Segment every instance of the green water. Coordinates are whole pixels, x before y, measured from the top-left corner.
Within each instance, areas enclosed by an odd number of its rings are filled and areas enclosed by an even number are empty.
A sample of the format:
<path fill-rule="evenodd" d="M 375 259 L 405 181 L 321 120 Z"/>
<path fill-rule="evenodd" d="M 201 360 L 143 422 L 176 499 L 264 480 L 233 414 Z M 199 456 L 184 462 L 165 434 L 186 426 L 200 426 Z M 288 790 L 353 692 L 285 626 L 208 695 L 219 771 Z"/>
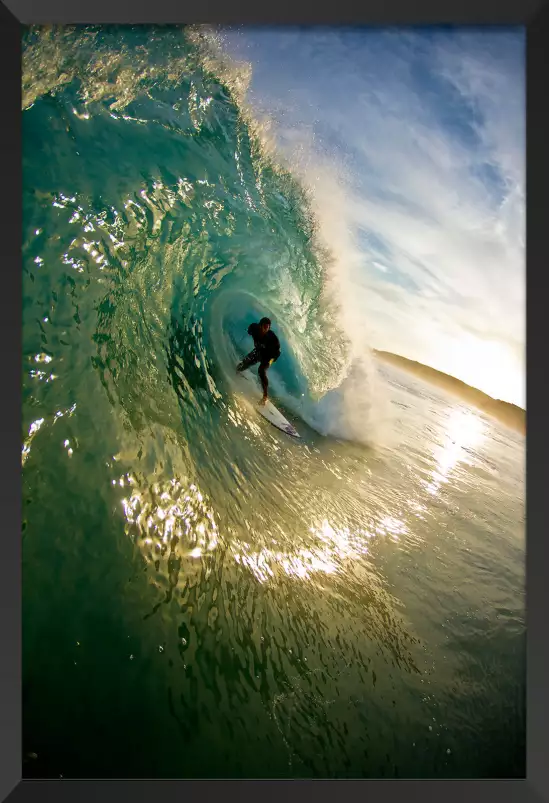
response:
<path fill-rule="evenodd" d="M 23 181 L 23 697 L 25 776 L 93 777 L 506 777 L 524 774 L 525 715 L 524 696 L 524 439 L 392 369 L 349 364 L 350 345 L 324 292 L 325 256 L 316 244 L 316 224 L 300 184 L 268 154 L 238 98 L 238 75 L 210 59 L 194 37 L 178 29 L 86 28 L 29 32 L 24 41 Z M 251 346 L 245 336 L 248 323 L 267 312 L 282 342 L 283 355 L 271 371 L 273 398 L 302 434 L 302 442 L 293 441 L 261 419 L 234 387 L 233 361 Z M 391 414 L 382 434 L 373 412 L 376 393 L 387 399 Z M 350 420 L 349 394 L 363 403 L 364 418 Z"/>

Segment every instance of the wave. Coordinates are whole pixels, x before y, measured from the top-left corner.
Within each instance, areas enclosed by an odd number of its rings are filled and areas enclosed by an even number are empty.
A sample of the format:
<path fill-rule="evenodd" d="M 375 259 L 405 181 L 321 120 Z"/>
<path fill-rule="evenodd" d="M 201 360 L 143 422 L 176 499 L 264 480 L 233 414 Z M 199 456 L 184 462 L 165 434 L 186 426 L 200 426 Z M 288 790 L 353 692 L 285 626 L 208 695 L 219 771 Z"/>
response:
<path fill-rule="evenodd" d="M 175 413 L 169 400 L 158 396 L 158 380 L 166 368 L 180 406 L 197 426 L 229 390 L 235 361 L 252 346 L 245 334 L 250 322 L 267 313 L 282 343 L 282 356 L 269 373 L 274 397 L 320 433 L 370 443 L 375 440 L 378 394 L 362 311 L 357 308 L 350 273 L 359 256 L 345 220 L 345 189 L 332 164 L 321 163 L 310 149 L 281 153 L 271 126 L 255 115 L 246 102 L 250 65 L 235 65 L 224 55 L 215 34 L 198 28 L 89 27 L 84 29 L 31 28 L 25 37 L 23 64 L 23 109 L 33 112 L 37 130 L 54 102 L 67 122 L 66 148 L 76 153 L 87 140 L 94 145 L 94 164 L 71 176 L 71 188 L 51 192 L 51 186 L 63 186 L 67 171 L 51 163 L 46 194 L 73 229 L 62 258 L 72 271 L 77 294 L 92 283 L 98 292 L 85 295 L 95 303 L 97 356 L 93 360 L 108 394 L 117 398 L 135 429 L 150 418 L 167 423 Z M 41 192 L 33 175 L 34 198 Z"/>

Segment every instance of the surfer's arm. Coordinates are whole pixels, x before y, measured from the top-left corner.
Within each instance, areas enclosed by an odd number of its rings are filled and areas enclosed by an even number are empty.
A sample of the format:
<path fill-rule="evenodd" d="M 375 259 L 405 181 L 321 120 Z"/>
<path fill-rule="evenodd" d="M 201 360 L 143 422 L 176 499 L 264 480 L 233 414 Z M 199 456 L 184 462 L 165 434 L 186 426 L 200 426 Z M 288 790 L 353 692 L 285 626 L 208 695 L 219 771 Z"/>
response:
<path fill-rule="evenodd" d="M 276 342 L 272 345 L 274 345 L 273 352 L 271 360 L 271 364 L 275 362 L 280 357 L 281 353 L 280 343 L 278 339 L 279 338 L 276 338 Z"/>
<path fill-rule="evenodd" d="M 272 365 L 280 356 L 281 352 L 279 344 L 276 346 L 271 345 L 267 352 L 267 356 L 266 358 L 268 362 L 268 366 Z"/>

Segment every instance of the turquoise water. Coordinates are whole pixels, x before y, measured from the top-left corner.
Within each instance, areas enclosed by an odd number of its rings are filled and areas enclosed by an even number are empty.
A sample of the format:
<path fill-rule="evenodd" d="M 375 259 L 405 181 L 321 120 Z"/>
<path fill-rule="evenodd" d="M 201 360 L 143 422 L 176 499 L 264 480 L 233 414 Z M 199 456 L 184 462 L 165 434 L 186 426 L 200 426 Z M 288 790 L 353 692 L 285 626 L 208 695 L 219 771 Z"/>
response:
<path fill-rule="evenodd" d="M 25 36 L 23 88 L 23 695 L 25 776 L 96 777 L 504 777 L 524 775 L 525 709 L 524 439 L 454 400 L 394 370 L 357 357 L 327 291 L 327 263 L 307 194 L 288 167 L 281 168 L 241 100 L 238 73 L 214 57 L 193 33 L 170 28 L 91 28 L 30 32 Z M 299 444 L 268 425 L 234 386 L 233 362 L 250 348 L 246 325 L 264 313 L 271 317 L 284 353 L 270 373 L 274 400 L 303 435 Z"/>

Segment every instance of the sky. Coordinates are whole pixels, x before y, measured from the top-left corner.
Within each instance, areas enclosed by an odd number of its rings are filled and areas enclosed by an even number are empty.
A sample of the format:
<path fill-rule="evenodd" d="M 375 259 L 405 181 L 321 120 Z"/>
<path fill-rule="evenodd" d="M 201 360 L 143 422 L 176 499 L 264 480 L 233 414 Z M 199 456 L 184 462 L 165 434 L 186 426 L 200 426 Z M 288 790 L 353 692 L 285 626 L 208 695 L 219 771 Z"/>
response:
<path fill-rule="evenodd" d="M 223 47 L 234 59 L 252 66 L 247 98 L 258 115 L 268 116 L 280 149 L 302 169 L 314 191 L 321 226 L 342 267 L 340 275 L 366 328 L 370 347 L 391 351 L 448 373 L 495 397 L 525 407 L 525 36 L 522 28 L 471 29 L 247 28 L 222 30 Z"/>

